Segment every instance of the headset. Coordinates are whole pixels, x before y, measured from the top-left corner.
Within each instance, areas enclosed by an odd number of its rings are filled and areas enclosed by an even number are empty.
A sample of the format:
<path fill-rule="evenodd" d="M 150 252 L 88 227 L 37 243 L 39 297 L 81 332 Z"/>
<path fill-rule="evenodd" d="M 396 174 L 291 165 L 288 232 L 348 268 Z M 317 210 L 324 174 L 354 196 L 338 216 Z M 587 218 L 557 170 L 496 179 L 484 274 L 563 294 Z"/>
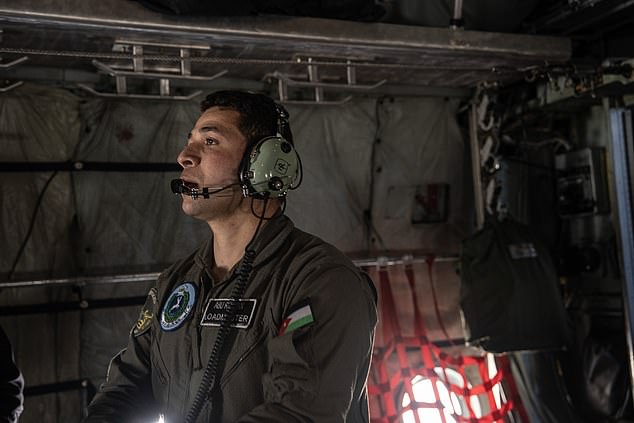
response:
<path fill-rule="evenodd" d="M 284 129 L 288 127 L 288 114 L 284 108 L 275 103 L 275 107 L 278 118 L 276 135 L 264 138 L 257 142 L 247 147 L 239 167 L 239 179 L 244 197 L 252 197 L 260 199 L 269 198 L 284 198 L 288 191 L 296 189 L 300 184 L 303 177 L 301 160 L 292 143 L 283 137 Z"/>

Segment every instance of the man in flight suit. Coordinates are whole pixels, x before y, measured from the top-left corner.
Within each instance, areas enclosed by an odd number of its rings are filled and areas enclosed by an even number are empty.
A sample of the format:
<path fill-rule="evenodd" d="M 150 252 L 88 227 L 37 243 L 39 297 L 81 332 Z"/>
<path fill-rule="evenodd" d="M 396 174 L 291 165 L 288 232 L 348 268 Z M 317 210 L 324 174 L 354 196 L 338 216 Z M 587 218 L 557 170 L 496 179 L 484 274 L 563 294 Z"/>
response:
<path fill-rule="evenodd" d="M 208 222 L 211 238 L 192 254 L 164 271 L 150 292 L 136 325 L 132 328 L 127 348 L 112 359 L 106 380 L 89 407 L 85 423 L 153 422 L 162 414 L 166 423 L 220 422 L 225 423 L 290 422 L 359 423 L 369 421 L 366 386 L 377 316 L 375 292 L 371 282 L 338 249 L 294 227 L 283 212 L 286 190 L 297 186 L 301 165 L 295 153 L 285 110 L 265 95 L 234 91 L 213 92 L 202 103 L 202 112 L 178 158 L 183 173 L 173 190 L 182 194 L 182 210 L 188 215 Z M 265 181 L 256 180 L 258 172 L 269 175 Z"/>
<path fill-rule="evenodd" d="M 24 380 L 20 371 L 16 366 L 13 353 L 9 339 L 0 326 L 0 423 L 16 423 L 23 409 L 23 394 Z"/>

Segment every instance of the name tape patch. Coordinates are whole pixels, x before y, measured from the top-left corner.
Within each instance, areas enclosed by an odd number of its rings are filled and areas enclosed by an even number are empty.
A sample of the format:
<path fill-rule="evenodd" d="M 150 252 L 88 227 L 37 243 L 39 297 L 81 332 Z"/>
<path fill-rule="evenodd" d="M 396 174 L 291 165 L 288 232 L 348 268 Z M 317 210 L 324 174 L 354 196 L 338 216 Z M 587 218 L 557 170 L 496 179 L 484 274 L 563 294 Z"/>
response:
<path fill-rule="evenodd" d="M 513 260 L 532 258 L 536 258 L 538 255 L 537 251 L 535 247 L 532 243 L 518 243 L 514 244 L 507 245 L 511 256 Z"/>
<path fill-rule="evenodd" d="M 215 299 L 213 298 L 208 300 L 207 304 L 205 308 L 201 322 L 201 326 L 219 326 L 229 318 L 229 307 L 236 300 L 228 299 Z M 257 304 L 257 299 L 239 299 L 235 307 L 234 312 L 229 326 L 242 329 L 248 328 L 251 323 Z"/>

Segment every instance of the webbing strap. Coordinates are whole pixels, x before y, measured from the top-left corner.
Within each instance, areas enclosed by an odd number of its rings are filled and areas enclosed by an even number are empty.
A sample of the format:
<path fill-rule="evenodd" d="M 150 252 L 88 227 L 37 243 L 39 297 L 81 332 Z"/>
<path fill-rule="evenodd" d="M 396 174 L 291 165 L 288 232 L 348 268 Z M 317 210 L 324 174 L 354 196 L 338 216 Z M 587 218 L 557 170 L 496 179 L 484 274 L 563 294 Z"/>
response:
<path fill-rule="evenodd" d="M 515 399 L 515 407 L 520 417 L 521 422 L 528 422 L 530 421 L 526 410 L 521 401 L 519 401 L 519 394 L 517 386 L 514 377 L 512 376 L 512 372 L 509 358 L 506 356 L 499 356 L 496 360 L 497 364 L 503 371 L 505 375 L 509 375 L 503 380 L 506 386 L 506 390 L 509 394 L 510 398 Z"/>
<path fill-rule="evenodd" d="M 395 311 L 395 303 L 389 281 L 389 276 L 386 268 L 382 266 L 379 270 L 381 313 L 383 333 L 383 338 L 386 342 L 392 337 L 402 334 Z"/>
<path fill-rule="evenodd" d="M 421 313 L 418 307 L 418 303 L 416 294 L 414 278 L 414 273 L 411 264 L 407 264 L 405 267 L 405 271 L 414 304 L 415 332 L 417 336 L 426 338 L 426 331 L 424 327 L 424 321 Z M 420 344 L 420 350 L 422 354 L 425 367 L 429 369 L 430 365 L 433 365 L 435 361 L 433 358 L 433 350 L 429 347 L 432 343 Z M 438 385 L 434 379 L 432 379 L 432 386 L 434 397 L 438 400 L 440 396 Z M 444 413 L 440 413 L 441 422 L 446 423 L 446 419 Z M 441 366 L 444 375 L 444 379 L 448 380 L 445 367 Z M 414 396 L 410 395 L 412 402 L 414 401 Z M 418 417 L 418 413 L 416 411 L 413 416 Z M 410 383 L 405 383 L 406 386 L 412 384 Z M 442 404 L 440 404 L 440 409 L 442 409 Z M 403 368 L 403 363 L 400 364 Z"/>
<path fill-rule="evenodd" d="M 428 272 L 433 301 L 436 318 L 439 325 L 445 337 L 450 344 L 453 344 L 449 335 L 444 325 L 443 320 L 440 314 L 433 275 L 433 267 L 435 256 L 431 255 L 426 257 L 426 261 Z"/>

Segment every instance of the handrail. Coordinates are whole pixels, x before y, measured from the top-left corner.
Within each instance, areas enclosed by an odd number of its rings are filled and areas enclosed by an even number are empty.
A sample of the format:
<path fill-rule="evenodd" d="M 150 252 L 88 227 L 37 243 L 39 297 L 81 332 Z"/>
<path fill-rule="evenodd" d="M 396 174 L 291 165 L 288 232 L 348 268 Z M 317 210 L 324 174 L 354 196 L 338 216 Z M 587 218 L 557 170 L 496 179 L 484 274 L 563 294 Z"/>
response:
<path fill-rule="evenodd" d="M 10 91 L 14 89 L 23 84 L 23 81 L 20 81 L 16 82 L 7 86 L 0 88 L 0 93 L 5 93 Z"/>
<path fill-rule="evenodd" d="M 340 105 L 344 104 L 348 102 L 352 99 L 352 96 L 347 96 L 340 100 L 327 101 L 323 100 L 279 100 L 282 104 L 305 105 L 316 105 L 320 106 L 333 105 Z"/>
<path fill-rule="evenodd" d="M 280 72 L 276 71 L 267 76 L 282 80 L 289 86 L 311 88 L 341 89 L 348 90 L 354 90 L 367 91 L 375 89 L 381 86 L 388 81 L 385 79 L 381 80 L 374 84 L 368 85 L 344 83 L 332 83 L 317 81 L 316 82 L 310 81 L 301 81 L 295 80 Z"/>
<path fill-rule="evenodd" d="M 181 74 L 158 73 L 146 72 L 140 72 L 117 70 L 93 58 L 92 64 L 100 70 L 114 77 L 131 77 L 155 79 L 174 79 L 189 80 L 209 82 L 222 76 L 229 72 L 227 69 L 223 70 L 211 76 L 196 76 Z"/>
<path fill-rule="evenodd" d="M 24 56 L 22 57 L 7 63 L 0 63 L 0 69 L 7 69 L 24 62 L 28 60 L 29 59 L 28 56 Z"/>
<path fill-rule="evenodd" d="M 127 94 L 110 93 L 100 92 L 95 90 L 91 87 L 87 85 L 82 83 L 78 83 L 77 86 L 82 89 L 98 97 L 113 98 L 138 99 L 153 100 L 167 100 L 186 101 L 191 100 L 196 97 L 202 94 L 202 90 L 198 90 L 186 96 L 157 95 Z"/>

